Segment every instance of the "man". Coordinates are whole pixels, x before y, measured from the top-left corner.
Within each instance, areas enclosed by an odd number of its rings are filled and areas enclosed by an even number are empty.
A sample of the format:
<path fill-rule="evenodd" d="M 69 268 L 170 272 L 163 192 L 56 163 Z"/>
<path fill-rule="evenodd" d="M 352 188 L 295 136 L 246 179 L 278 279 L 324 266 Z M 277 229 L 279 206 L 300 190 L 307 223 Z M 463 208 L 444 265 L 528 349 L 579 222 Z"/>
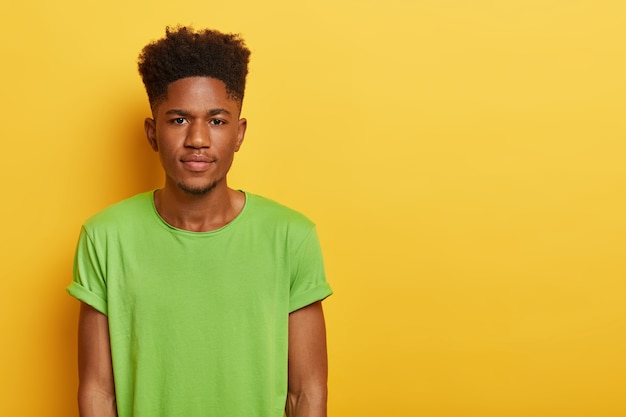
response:
<path fill-rule="evenodd" d="M 143 193 L 109 207 L 83 224 L 75 258 L 74 279 L 67 291 L 82 302 L 79 323 L 79 408 L 81 417 L 187 417 L 204 416 L 237 417 L 326 416 L 327 374 L 325 330 L 321 301 L 330 295 L 314 225 L 300 214 L 260 196 L 228 188 L 227 175 L 235 154 L 243 143 L 247 122 L 240 115 L 250 52 L 239 37 L 208 30 L 197 32 L 185 27 L 166 30 L 166 37 L 143 48 L 138 67 L 147 91 L 153 117 L 145 120 L 145 131 L 152 150 L 159 153 L 166 179 L 162 189 Z"/>

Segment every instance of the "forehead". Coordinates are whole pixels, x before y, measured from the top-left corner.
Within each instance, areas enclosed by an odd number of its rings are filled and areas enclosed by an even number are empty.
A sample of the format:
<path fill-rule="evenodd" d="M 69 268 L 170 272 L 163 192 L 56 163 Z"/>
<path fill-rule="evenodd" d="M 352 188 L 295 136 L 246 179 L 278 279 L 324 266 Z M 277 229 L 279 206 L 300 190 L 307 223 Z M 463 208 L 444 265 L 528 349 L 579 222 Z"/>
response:
<path fill-rule="evenodd" d="M 228 92 L 224 83 L 220 80 L 209 77 L 200 76 L 196 77 L 188 77 L 177 80 L 169 84 L 166 97 L 157 105 L 158 113 L 165 112 L 174 109 L 193 111 L 205 111 L 218 108 L 226 109 L 234 113 L 239 111 L 240 107 L 240 102 L 232 97 Z"/>

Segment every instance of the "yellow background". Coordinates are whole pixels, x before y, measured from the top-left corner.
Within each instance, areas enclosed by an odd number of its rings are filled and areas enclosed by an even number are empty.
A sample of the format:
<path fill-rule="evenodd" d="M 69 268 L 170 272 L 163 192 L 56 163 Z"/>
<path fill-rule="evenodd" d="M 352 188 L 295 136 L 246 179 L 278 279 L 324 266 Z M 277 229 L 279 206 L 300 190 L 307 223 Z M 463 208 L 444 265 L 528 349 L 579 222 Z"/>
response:
<path fill-rule="evenodd" d="M 86 218 L 114 201 L 162 184 L 159 167 L 143 136 L 142 121 L 149 111 L 135 63 L 142 45 L 163 35 L 165 25 L 181 23 L 242 33 L 253 52 L 244 114 L 250 122 L 247 137 L 232 172 L 230 185 L 268 196 L 302 211 L 317 222 L 334 294 L 326 303 L 331 371 L 331 416 L 566 416 L 626 416 L 626 136 L 626 2 L 614 0 L 391 0 L 243 1 L 225 3 L 111 0 L 104 2 L 22 0 L 0 5 L 1 101 L 2 260 L 0 264 L 1 347 L 0 412 L 3 416 L 75 416 L 77 302 L 65 294 L 79 227 Z"/>

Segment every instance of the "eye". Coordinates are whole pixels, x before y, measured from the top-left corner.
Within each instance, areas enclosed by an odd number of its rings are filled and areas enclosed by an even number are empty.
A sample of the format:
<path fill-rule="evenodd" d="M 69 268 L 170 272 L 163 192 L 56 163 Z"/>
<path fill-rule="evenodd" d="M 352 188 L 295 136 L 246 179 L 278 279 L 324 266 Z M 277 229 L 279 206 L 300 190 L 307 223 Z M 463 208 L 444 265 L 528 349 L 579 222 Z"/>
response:
<path fill-rule="evenodd" d="M 181 117 L 171 120 L 175 124 L 181 125 L 185 123 L 186 121 L 186 119 Z"/>
<path fill-rule="evenodd" d="M 222 125 L 225 124 L 225 121 L 220 119 L 214 119 L 210 120 L 209 124 L 216 126 Z"/>

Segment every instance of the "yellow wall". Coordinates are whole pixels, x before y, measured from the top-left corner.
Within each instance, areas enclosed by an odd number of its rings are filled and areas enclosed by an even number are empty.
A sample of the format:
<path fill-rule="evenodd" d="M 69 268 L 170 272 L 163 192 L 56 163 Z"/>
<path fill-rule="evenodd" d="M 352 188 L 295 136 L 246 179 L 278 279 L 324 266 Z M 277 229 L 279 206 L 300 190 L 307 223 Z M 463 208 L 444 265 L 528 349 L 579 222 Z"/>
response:
<path fill-rule="evenodd" d="M 331 361 L 330 408 L 332 416 L 510 416 L 626 416 L 626 48 L 626 2 L 594 0 L 392 0 L 242 1 L 226 3 L 109 0 L 104 2 L 21 0 L 0 5 L 1 136 L 2 248 L 0 415 L 9 416 L 75 416 L 77 302 L 65 294 L 78 228 L 85 218 L 113 202 L 162 183 L 158 166 L 142 135 L 142 120 L 149 112 L 134 61 L 142 45 L 162 35 L 165 24 L 185 23 L 243 33 L 254 53 L 244 114 L 249 120 L 248 136 L 230 178 L 233 186 L 272 197 L 306 213 L 317 222 L 335 295 L 326 302 Z"/>

